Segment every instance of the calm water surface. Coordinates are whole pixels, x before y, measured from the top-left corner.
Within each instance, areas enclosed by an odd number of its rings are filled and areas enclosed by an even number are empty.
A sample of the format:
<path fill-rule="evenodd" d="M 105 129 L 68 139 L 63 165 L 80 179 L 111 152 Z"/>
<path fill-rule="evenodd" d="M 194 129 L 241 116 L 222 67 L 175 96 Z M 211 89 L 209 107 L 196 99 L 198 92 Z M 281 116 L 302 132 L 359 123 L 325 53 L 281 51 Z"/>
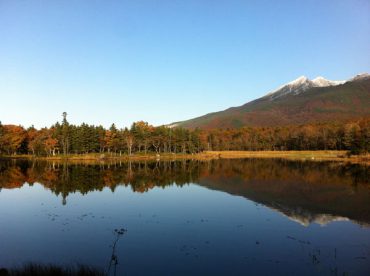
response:
<path fill-rule="evenodd" d="M 192 161 L 101 164 L 71 164 L 16 161 L 0 161 L 0 267 L 12 267 L 31 262 L 69 265 L 79 263 L 107 269 L 112 255 L 112 245 L 116 237 L 115 229 L 126 228 L 127 232 L 119 238 L 116 249 L 118 260 L 117 275 L 341 275 L 370 275 L 370 188 L 368 168 L 358 165 L 343 165 L 336 163 L 296 162 L 277 160 L 244 159 L 240 160 L 219 160 L 207 162 Z"/>

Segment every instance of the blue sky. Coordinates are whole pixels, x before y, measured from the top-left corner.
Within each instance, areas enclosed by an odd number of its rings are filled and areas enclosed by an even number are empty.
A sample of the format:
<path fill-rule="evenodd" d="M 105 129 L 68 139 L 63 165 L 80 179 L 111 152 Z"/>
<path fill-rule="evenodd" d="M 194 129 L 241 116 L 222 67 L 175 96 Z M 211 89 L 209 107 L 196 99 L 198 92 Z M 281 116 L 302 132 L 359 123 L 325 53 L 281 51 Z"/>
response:
<path fill-rule="evenodd" d="M 70 122 L 109 125 L 114 122 L 118 127 L 129 126 L 133 121 L 144 120 L 156 125 L 192 118 L 207 113 L 246 103 L 301 75 L 313 78 L 319 75 L 336 80 L 347 79 L 358 73 L 370 71 L 370 0 L 245 1 L 206 1 L 198 0 L 142 1 L 138 0 L 126 1 L 60 1 L 26 1 L 0 0 L 0 119 L 3 124 L 14 123 L 27 127 L 33 124 L 37 127 L 49 126 L 61 118 L 62 111 L 66 111 Z"/>

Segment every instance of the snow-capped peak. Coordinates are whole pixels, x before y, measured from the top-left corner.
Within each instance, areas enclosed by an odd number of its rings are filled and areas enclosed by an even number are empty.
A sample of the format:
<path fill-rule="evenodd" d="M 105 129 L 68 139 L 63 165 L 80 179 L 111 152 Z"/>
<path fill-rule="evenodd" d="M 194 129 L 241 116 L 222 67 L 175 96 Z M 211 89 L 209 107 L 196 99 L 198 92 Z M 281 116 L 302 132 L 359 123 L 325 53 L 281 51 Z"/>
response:
<path fill-rule="evenodd" d="M 281 86 L 277 89 L 265 95 L 271 99 L 269 100 L 273 100 L 288 94 L 297 95 L 311 88 L 316 87 L 323 87 L 339 85 L 344 83 L 346 81 L 334 81 L 328 80 L 320 76 L 316 77 L 315 79 L 311 80 L 304 76 L 300 76 L 300 77 L 286 84 Z"/>
<path fill-rule="evenodd" d="M 270 100 L 274 100 L 283 96 L 288 95 L 297 95 L 311 88 L 316 87 L 324 87 L 335 86 L 343 84 L 347 82 L 347 81 L 336 81 L 328 80 L 321 76 L 316 77 L 315 79 L 311 80 L 304 76 L 301 76 L 296 79 L 281 86 L 277 89 L 269 93 L 265 96 Z M 370 73 L 363 73 L 358 75 L 348 80 L 349 81 L 356 81 L 361 80 L 370 79 Z"/>
<path fill-rule="evenodd" d="M 342 84 L 346 81 L 334 81 L 328 80 L 320 76 L 319 76 L 312 80 L 312 81 L 315 86 L 318 87 L 334 86 L 337 85 Z"/>
<path fill-rule="evenodd" d="M 370 74 L 368 73 L 363 73 L 359 74 L 349 80 L 351 81 L 363 79 L 370 78 Z"/>
<path fill-rule="evenodd" d="M 282 96 L 291 92 L 295 89 L 299 87 L 305 86 L 308 84 L 309 80 L 308 78 L 304 76 L 301 76 L 296 79 L 288 83 L 281 86 L 277 89 L 267 94 L 267 96 L 271 96 L 272 99 L 275 98 Z"/>
<path fill-rule="evenodd" d="M 286 84 L 289 85 L 299 85 L 304 83 L 308 81 L 309 80 L 308 78 L 304 76 L 300 76 L 300 77 Z"/>
<path fill-rule="evenodd" d="M 266 95 L 270 97 L 271 101 L 272 100 L 291 93 L 296 94 L 298 94 L 306 90 L 311 87 L 312 87 L 312 83 L 308 78 L 304 76 L 300 76 L 300 77 L 282 86 Z"/>

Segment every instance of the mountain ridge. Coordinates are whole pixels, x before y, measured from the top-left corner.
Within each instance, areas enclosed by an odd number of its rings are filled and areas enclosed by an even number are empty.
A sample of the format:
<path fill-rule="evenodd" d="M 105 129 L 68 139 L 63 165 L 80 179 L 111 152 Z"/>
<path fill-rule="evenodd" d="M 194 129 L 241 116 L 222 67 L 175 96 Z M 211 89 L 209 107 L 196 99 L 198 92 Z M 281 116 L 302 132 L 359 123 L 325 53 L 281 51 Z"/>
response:
<path fill-rule="evenodd" d="M 279 88 L 267 94 L 266 96 L 270 96 L 271 98 L 272 99 L 292 93 L 294 94 L 298 94 L 304 92 L 309 89 L 315 87 L 323 87 L 334 86 L 339 85 L 345 83 L 345 81 L 334 81 L 328 80 L 324 78 L 321 76 L 319 76 L 312 80 L 309 79 L 305 76 L 300 76 L 300 77 L 279 87 Z"/>
<path fill-rule="evenodd" d="M 168 126 L 172 127 L 201 128 L 207 129 L 218 128 L 237 128 L 251 126 L 259 126 L 263 127 L 274 126 L 294 125 L 314 122 L 343 121 L 357 118 L 370 116 L 370 75 L 367 73 L 357 75 L 346 81 L 329 81 L 320 76 L 311 81 L 306 77 L 302 76 L 293 81 L 289 82 L 264 96 L 239 106 L 229 108 L 222 111 L 213 112 L 193 119 L 173 123 Z"/>

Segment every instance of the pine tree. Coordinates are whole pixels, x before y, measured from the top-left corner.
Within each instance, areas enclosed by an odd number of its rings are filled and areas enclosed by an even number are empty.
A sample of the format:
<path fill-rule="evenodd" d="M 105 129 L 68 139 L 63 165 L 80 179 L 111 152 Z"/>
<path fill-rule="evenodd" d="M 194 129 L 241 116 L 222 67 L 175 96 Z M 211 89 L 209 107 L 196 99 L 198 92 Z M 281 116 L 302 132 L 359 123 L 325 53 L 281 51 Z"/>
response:
<path fill-rule="evenodd" d="M 61 142 L 63 150 L 63 154 L 65 155 L 68 154 L 69 150 L 70 142 L 69 132 L 70 132 L 69 128 L 69 124 L 66 117 L 67 117 L 67 113 L 65 112 L 63 112 L 62 117 L 63 115 L 62 128 L 62 138 Z"/>

